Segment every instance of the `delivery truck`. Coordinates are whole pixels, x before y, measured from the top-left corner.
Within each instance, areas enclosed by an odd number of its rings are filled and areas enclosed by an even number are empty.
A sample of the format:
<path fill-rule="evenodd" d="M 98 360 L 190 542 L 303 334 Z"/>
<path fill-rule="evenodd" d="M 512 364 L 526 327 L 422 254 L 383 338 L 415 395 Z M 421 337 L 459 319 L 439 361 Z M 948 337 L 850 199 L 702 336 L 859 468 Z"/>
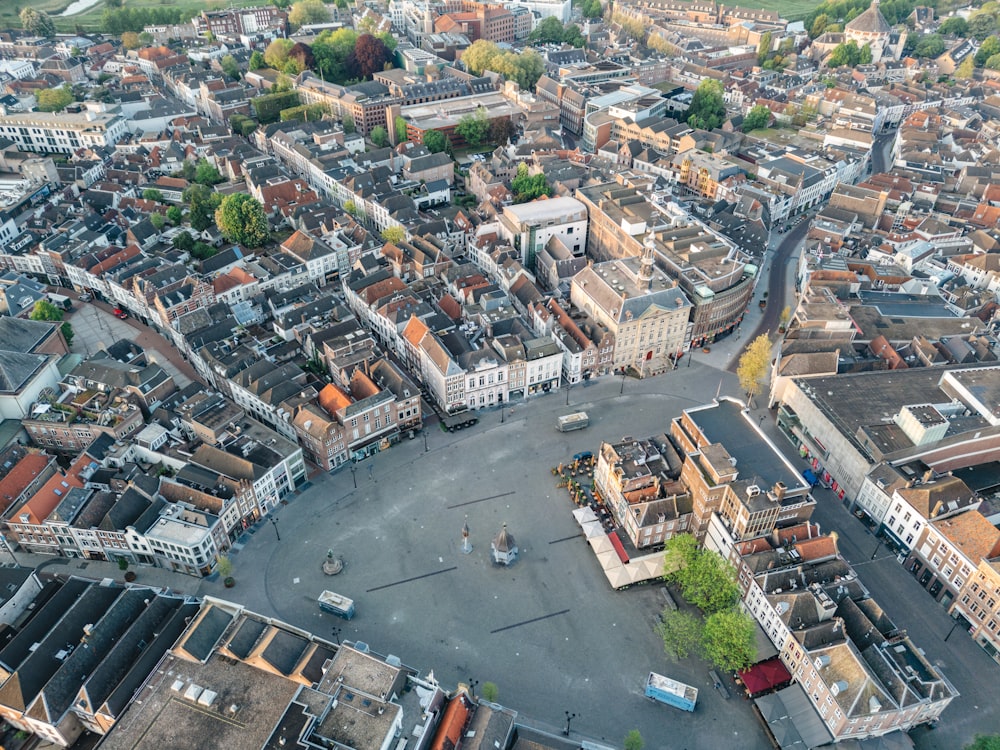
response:
<path fill-rule="evenodd" d="M 698 689 L 693 687 L 659 674 L 650 672 L 645 689 L 645 695 L 652 700 L 670 705 L 686 711 L 693 712 L 697 703 Z"/>
<path fill-rule="evenodd" d="M 586 428 L 589 424 L 589 415 L 585 412 L 578 412 L 566 415 L 558 418 L 557 428 L 562 432 L 566 432 Z"/>
<path fill-rule="evenodd" d="M 323 591 L 318 599 L 320 609 L 348 620 L 354 616 L 355 612 L 355 606 L 353 600 L 347 597 L 331 591 Z"/>

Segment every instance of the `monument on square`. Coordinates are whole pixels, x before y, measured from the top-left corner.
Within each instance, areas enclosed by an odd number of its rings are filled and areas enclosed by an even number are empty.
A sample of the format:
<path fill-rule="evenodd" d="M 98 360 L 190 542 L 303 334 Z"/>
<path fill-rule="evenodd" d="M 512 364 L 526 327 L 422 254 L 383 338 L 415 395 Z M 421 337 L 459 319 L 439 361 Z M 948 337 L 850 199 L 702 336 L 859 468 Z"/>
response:
<path fill-rule="evenodd" d="M 494 563 L 501 565 L 508 566 L 512 564 L 516 561 L 518 554 L 518 548 L 514 537 L 508 532 L 506 523 L 504 523 L 502 528 L 499 533 L 495 536 L 491 543 L 491 552 Z"/>

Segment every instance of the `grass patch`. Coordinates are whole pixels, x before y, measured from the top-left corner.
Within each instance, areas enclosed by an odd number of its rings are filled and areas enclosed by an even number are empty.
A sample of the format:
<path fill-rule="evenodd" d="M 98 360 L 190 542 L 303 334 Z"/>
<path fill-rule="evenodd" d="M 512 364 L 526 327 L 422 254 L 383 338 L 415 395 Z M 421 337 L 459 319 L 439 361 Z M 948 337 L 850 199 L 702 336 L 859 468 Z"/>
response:
<path fill-rule="evenodd" d="M 104 0 L 101 0 L 83 12 L 69 17 L 63 17 L 59 15 L 70 6 L 73 0 L 0 0 L 0 27 L 20 28 L 19 11 L 25 7 L 32 7 L 50 14 L 59 32 L 71 32 L 78 28 L 88 31 L 100 31 L 101 18 L 106 6 Z M 230 8 L 229 0 L 132 0 L 128 0 L 127 7 L 134 8 L 161 8 L 182 9 L 190 13 L 188 20 L 204 10 L 216 10 Z M 269 0 L 241 0 L 237 7 L 261 6 L 270 4 Z"/>
<path fill-rule="evenodd" d="M 791 20 L 802 20 L 817 7 L 818 3 L 810 0 L 750 0 L 746 2 L 742 2 L 738 5 L 747 8 L 761 8 L 778 12 L 784 18 Z"/>

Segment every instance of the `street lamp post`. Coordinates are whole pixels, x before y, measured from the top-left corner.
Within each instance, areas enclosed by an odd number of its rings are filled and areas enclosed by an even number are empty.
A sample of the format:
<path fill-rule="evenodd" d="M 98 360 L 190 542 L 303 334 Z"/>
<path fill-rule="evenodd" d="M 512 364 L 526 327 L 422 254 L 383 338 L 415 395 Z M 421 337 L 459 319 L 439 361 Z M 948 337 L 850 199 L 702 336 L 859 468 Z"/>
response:
<path fill-rule="evenodd" d="M 567 382 L 565 386 L 566 396 L 565 404 L 568 406 L 569 404 L 569 398 L 571 385 Z"/>
<path fill-rule="evenodd" d="M 428 448 L 427 435 L 426 428 L 424 428 L 423 432 L 422 430 L 424 445 L 424 452 L 428 452 Z"/>
<path fill-rule="evenodd" d="M 356 465 L 352 463 L 350 467 L 350 471 L 351 471 L 354 488 L 357 489 L 356 470 Z"/>
<path fill-rule="evenodd" d="M 577 718 L 579 715 L 576 713 L 572 713 L 569 711 L 565 711 L 566 721 L 566 726 L 562 733 L 566 736 L 569 736 L 570 732 L 570 727 L 572 719 Z"/>
<path fill-rule="evenodd" d="M 882 540 L 879 538 L 877 538 L 877 543 L 875 548 L 869 560 L 875 560 L 876 556 L 878 553 L 882 543 Z"/>
<path fill-rule="evenodd" d="M 272 517 L 270 520 L 273 526 L 276 533 L 277 539 L 279 541 L 281 540 L 276 518 Z"/>
<path fill-rule="evenodd" d="M 332 632 L 338 646 L 341 645 L 340 635 L 342 630 L 341 627 L 336 627 L 336 626 L 332 628 Z"/>
<path fill-rule="evenodd" d="M 948 633 L 943 640 L 947 642 L 956 628 L 958 627 L 959 621 L 955 619 Z"/>
<path fill-rule="evenodd" d="M 624 388 L 627 371 L 625 367 L 623 365 L 622 372 L 622 379 L 620 391 L 620 395 L 623 395 Z"/>
<path fill-rule="evenodd" d="M 475 691 L 477 686 L 479 685 L 479 680 L 474 680 L 470 677 L 468 681 L 472 698 L 475 699 L 476 697 Z"/>
<path fill-rule="evenodd" d="M 505 406 L 504 402 L 500 402 L 501 410 L 501 424 L 503 424 L 505 419 Z"/>

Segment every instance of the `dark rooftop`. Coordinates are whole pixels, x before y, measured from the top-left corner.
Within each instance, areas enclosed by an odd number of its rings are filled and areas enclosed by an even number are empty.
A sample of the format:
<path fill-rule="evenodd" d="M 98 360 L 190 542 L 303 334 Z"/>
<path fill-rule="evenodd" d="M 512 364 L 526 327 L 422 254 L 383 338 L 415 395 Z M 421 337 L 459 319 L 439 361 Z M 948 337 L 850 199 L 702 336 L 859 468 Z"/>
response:
<path fill-rule="evenodd" d="M 806 486 L 798 473 L 743 414 L 742 407 L 738 402 L 723 398 L 718 404 L 692 409 L 687 412 L 696 425 L 700 428 L 709 442 L 722 444 L 730 456 L 736 460 L 736 466 L 742 480 L 759 477 L 764 488 L 770 488 L 780 481 L 790 490 Z"/>

